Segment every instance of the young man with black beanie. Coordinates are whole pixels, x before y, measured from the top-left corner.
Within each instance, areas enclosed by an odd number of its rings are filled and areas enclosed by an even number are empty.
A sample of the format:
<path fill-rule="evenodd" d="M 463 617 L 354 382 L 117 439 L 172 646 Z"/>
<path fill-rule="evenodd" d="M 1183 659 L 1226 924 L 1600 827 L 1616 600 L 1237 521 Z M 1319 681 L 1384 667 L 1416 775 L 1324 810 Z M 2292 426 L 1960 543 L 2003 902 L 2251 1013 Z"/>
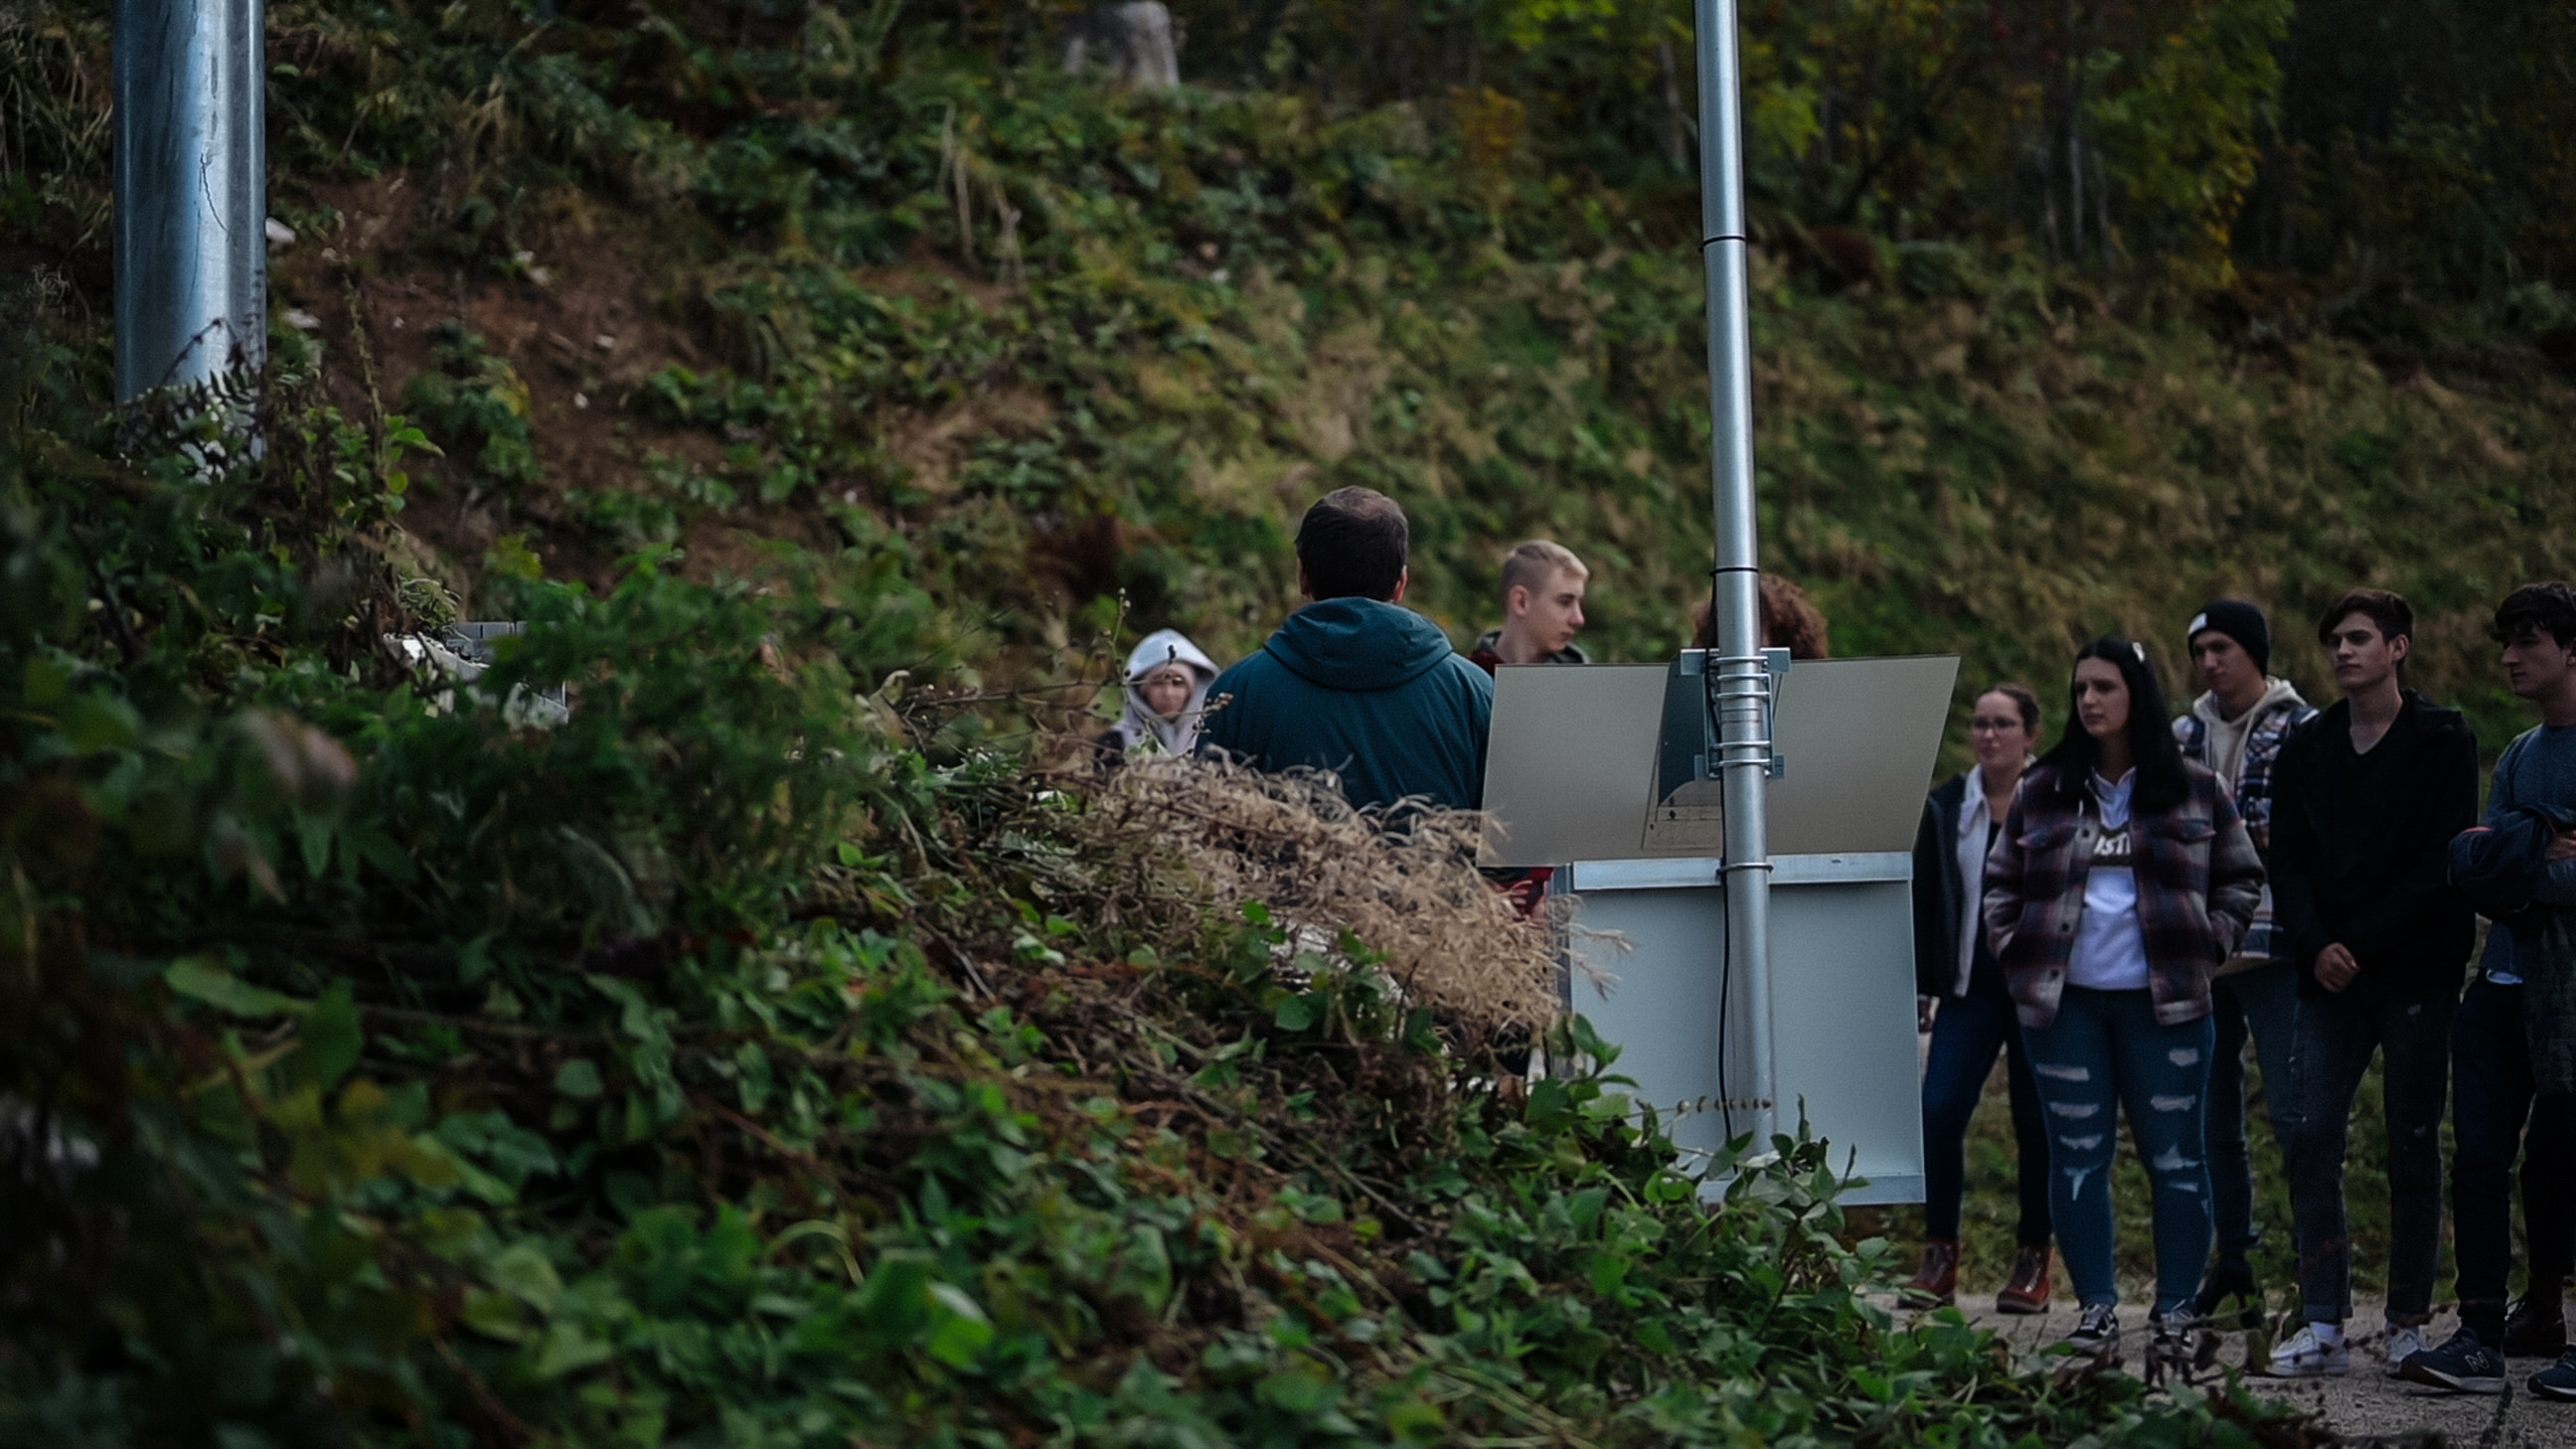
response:
<path fill-rule="evenodd" d="M 2196 1303 L 2205 1318 L 2232 1296 L 2251 1312 L 2263 1301 L 2252 1270 L 2252 1255 L 2261 1238 L 2254 1219 L 2254 1190 L 2246 1120 L 2243 1055 L 2249 1036 L 2262 1066 L 2270 1124 L 2279 1142 L 2295 1130 L 2296 1103 L 2286 1093 L 2298 992 L 2296 971 L 2279 950 L 2269 888 L 2246 938 L 2212 983 L 2217 1030 L 2205 1122 L 2217 1256 Z M 2228 786 L 2258 853 L 2269 860 L 2273 765 L 2290 734 L 2317 713 L 2288 681 L 2268 676 L 2272 640 L 2263 610 L 2244 600 L 2212 600 L 2190 622 L 2185 639 L 2206 690 L 2173 725 L 2183 755 L 2211 769 Z"/>
<path fill-rule="evenodd" d="M 2515 1159 L 2576 1156 L 2576 1127 L 2568 1113 L 2576 1091 L 2576 1010 L 2570 1010 L 2568 928 L 2576 918 L 2576 831 L 2555 830 L 2526 905 L 2493 922 L 2479 970 L 2457 1006 L 2452 1040 L 2454 1156 L 2451 1187 L 2461 1328 L 2449 1341 L 2404 1360 L 2403 1378 L 2457 1391 L 2500 1394 L 2506 1387 L 2507 1292 L 2512 1259 L 2511 1188 Z M 2526 822 L 2533 807 L 2576 810 L 2576 588 L 2546 582 L 2517 589 L 2497 609 L 2491 634 L 2502 646 L 2509 688 L 2538 709 L 2541 723 L 2508 745 L 2496 763 L 2484 825 L 2489 831 Z M 2528 1380 L 2536 1397 L 2576 1402 L 2576 1350 Z M 2531 1237 L 2564 1232 L 2564 1204 L 2546 1215 L 2526 1200 Z M 2562 1265 L 2527 1291 L 2555 1316 Z M 2533 1268 L 2541 1271 L 2544 1243 L 2534 1242 Z M 2564 1239 L 2549 1253 L 2564 1264 Z"/>
<path fill-rule="evenodd" d="M 2440 1128 L 2447 1094 L 2452 1017 L 2475 934 L 2474 915 L 2448 882 L 2450 841 L 2478 819 L 2477 740 L 2462 716 L 2401 685 L 2401 669 L 2412 648 L 2412 608 L 2393 592 L 2355 588 L 2326 608 L 2317 628 L 2345 697 L 2291 736 L 2280 752 L 2273 778 L 2270 867 L 2279 939 L 2298 980 L 2292 1082 L 2266 1085 L 2297 1097 L 2296 1125 L 2284 1143 L 2301 1266 L 2306 1325 L 2272 1350 L 2271 1371 L 2284 1378 L 2338 1375 L 2350 1370 L 2344 1323 L 2351 1310 L 2351 1254 L 2344 1179 L 2353 1098 L 2375 1052 L 2383 1057 L 2392 1226 L 2386 1311 L 2388 1373 L 2425 1348 L 2442 1230 Z"/>

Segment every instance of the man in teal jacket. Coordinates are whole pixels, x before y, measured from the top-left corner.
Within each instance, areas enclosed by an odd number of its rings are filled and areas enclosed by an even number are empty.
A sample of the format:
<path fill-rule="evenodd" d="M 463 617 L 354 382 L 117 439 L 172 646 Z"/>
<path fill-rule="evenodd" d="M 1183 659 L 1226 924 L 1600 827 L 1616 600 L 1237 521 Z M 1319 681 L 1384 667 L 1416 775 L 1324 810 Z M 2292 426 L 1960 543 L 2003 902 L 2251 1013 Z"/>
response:
<path fill-rule="evenodd" d="M 1305 766 L 1334 772 L 1351 803 L 1368 808 L 1415 797 L 1443 807 L 1480 807 L 1494 684 L 1430 620 L 1399 606 L 1408 585 L 1408 528 L 1399 505 L 1381 493 L 1354 486 L 1330 493 L 1307 510 L 1297 537 L 1300 589 L 1309 600 L 1255 653 L 1223 673 L 1212 686 L 1200 748 L 1273 772 Z"/>

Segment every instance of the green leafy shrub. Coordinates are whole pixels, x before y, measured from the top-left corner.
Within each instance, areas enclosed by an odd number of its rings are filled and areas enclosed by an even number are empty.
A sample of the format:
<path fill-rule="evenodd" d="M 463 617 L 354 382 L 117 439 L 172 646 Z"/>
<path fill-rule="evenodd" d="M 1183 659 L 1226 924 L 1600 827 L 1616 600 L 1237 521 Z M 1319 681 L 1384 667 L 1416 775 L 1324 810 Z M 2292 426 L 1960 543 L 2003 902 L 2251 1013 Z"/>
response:
<path fill-rule="evenodd" d="M 530 392 L 508 359 L 489 354 L 481 337 L 454 321 L 440 323 L 433 335 L 433 368 L 416 374 L 405 388 L 404 403 L 457 459 L 467 462 L 469 486 L 510 490 L 535 482 L 541 473 L 530 421 Z"/>

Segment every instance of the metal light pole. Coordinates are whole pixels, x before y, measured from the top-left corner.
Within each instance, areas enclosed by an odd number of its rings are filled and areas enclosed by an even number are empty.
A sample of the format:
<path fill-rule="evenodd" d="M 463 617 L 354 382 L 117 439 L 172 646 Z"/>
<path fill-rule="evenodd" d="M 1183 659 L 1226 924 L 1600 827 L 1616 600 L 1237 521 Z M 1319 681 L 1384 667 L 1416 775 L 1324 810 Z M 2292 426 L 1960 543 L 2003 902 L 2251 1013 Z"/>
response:
<path fill-rule="evenodd" d="M 1744 971 L 1755 1148 L 1765 1152 L 1776 1125 L 1770 985 L 1770 876 L 1767 836 L 1767 786 L 1771 761 L 1769 669 L 1764 658 L 1760 618 L 1749 324 L 1748 242 L 1743 199 L 1738 16 L 1735 0 L 1696 0 L 1703 205 L 1703 254 L 1707 293 L 1716 555 L 1714 614 L 1716 646 L 1707 664 L 1709 697 L 1719 720 L 1718 772 L 1724 791 L 1723 837 L 1728 969 Z"/>
<path fill-rule="evenodd" d="M 267 303 L 264 113 L 264 0 L 118 0 L 114 19 L 116 390 L 121 403 L 164 388 L 202 387 L 233 371 L 255 373 L 265 360 Z"/>

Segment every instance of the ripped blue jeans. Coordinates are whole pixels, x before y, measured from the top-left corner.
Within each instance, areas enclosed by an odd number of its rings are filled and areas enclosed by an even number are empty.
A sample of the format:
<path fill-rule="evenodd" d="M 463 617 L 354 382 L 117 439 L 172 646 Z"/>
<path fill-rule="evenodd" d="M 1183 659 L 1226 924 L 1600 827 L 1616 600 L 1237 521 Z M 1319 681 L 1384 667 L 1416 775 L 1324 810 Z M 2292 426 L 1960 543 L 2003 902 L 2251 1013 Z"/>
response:
<path fill-rule="evenodd" d="M 2065 986 L 2054 1024 L 2024 1032 L 2049 1131 L 2051 1218 L 2078 1301 L 2085 1306 L 2118 1302 L 2111 1178 L 2118 1113 L 2124 1110 L 2151 1185 L 2157 1276 L 2156 1311 L 2187 1307 L 2196 1295 L 2212 1244 L 2211 1181 L 2204 1151 L 2205 1107 L 2216 1030 L 2208 1018 L 2173 1027 L 2157 1023 L 2148 990 L 2102 991 Z"/>

